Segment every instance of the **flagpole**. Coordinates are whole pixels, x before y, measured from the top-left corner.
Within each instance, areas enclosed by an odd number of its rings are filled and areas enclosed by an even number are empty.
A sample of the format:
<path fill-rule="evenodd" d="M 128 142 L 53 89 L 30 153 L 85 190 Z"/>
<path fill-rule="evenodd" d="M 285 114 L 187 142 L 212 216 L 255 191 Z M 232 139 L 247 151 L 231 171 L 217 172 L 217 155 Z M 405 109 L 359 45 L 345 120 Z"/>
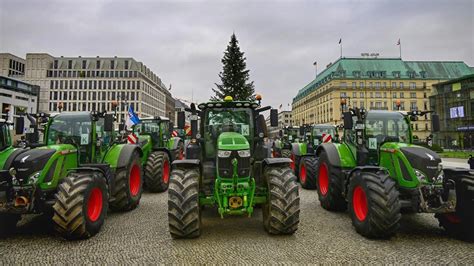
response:
<path fill-rule="evenodd" d="M 402 46 L 400 41 L 399 47 L 399 51 L 400 59 L 402 58 L 401 47 Z"/>
<path fill-rule="evenodd" d="M 342 41 L 340 44 L 340 56 L 342 59 Z"/>

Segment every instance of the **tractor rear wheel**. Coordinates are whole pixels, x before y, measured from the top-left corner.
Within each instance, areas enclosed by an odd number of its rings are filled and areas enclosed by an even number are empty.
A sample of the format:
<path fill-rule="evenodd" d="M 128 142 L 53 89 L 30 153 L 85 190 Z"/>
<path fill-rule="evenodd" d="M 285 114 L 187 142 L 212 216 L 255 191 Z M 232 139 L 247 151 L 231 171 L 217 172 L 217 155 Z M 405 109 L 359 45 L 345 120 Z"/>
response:
<path fill-rule="evenodd" d="M 200 174 L 199 169 L 174 169 L 171 174 L 170 182 L 170 186 L 168 190 L 168 212 L 169 230 L 172 238 L 195 238 L 200 236 L 201 230 L 201 212 L 199 204 L 199 182 Z"/>
<path fill-rule="evenodd" d="M 109 196 L 108 192 L 108 188 L 104 175 L 98 172 L 72 172 L 64 178 L 62 183 L 59 185 L 55 203 L 53 206 L 53 221 L 55 230 L 63 237 L 70 240 L 79 239 L 86 239 L 91 237 L 99 232 L 104 222 L 107 213 Z"/>
<path fill-rule="evenodd" d="M 456 212 L 452 213 L 437 214 L 434 216 L 438 219 L 440 226 L 444 228 L 448 234 L 460 239 L 470 241 L 474 241 L 474 191 L 474 176 L 467 174 L 466 174 L 451 178 L 450 176 L 446 176 L 456 182 L 456 195 L 457 199 L 456 204 Z"/>
<path fill-rule="evenodd" d="M 312 156 L 306 156 L 301 158 L 299 168 L 299 180 L 302 187 L 306 189 L 315 189 L 316 187 L 316 170 L 318 159 Z"/>
<path fill-rule="evenodd" d="M 290 168 L 286 166 L 267 166 L 264 175 L 268 190 L 267 201 L 262 207 L 263 217 L 263 224 L 266 231 L 271 234 L 293 234 L 298 229 L 300 209 L 300 200 L 298 187 L 295 176 Z"/>
<path fill-rule="evenodd" d="M 110 208 L 114 211 L 127 211 L 135 209 L 139 204 L 141 198 L 143 186 L 142 173 L 142 169 L 139 156 L 137 152 L 134 152 L 131 157 L 128 166 L 121 169 L 117 170 L 115 177 L 115 181 L 113 195 L 113 200 L 110 204 Z"/>
<path fill-rule="evenodd" d="M 327 210 L 334 211 L 342 211 L 346 210 L 347 206 L 347 202 L 343 196 L 344 186 L 344 179 L 341 170 L 331 165 L 328 159 L 327 153 L 324 151 L 322 151 L 319 156 L 318 163 L 316 169 L 317 176 L 316 183 L 319 200 L 322 207 Z"/>
<path fill-rule="evenodd" d="M 163 192 L 167 190 L 169 185 L 170 167 L 170 162 L 169 157 L 167 153 L 162 151 L 155 151 L 150 154 L 147 160 L 144 171 L 144 180 L 147 188 L 151 193 Z"/>
<path fill-rule="evenodd" d="M 386 238 L 395 234 L 399 227 L 399 223 L 401 218 L 401 205 L 399 201 L 399 193 L 396 187 L 396 184 L 387 173 L 380 171 L 376 173 L 358 171 L 351 178 L 349 186 L 349 210 L 353 225 L 358 233 L 369 238 Z"/>
<path fill-rule="evenodd" d="M 1 215 L 0 213 L 0 237 L 3 237 L 8 235 L 14 231 L 18 222 L 21 218 L 21 215 L 15 214 L 6 213 L 2 213 Z"/>

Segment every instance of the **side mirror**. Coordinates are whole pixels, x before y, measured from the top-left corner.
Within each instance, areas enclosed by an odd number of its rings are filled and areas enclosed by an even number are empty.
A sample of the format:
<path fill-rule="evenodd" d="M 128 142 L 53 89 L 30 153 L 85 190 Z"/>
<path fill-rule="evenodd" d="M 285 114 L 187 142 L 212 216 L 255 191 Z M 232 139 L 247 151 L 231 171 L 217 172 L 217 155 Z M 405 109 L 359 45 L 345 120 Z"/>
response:
<path fill-rule="evenodd" d="M 256 123 L 257 129 L 257 133 L 260 138 L 261 136 L 262 134 L 264 138 L 265 137 L 267 136 L 267 131 L 265 119 L 263 115 L 258 115 L 257 120 L 257 125 Z"/>
<path fill-rule="evenodd" d="M 276 109 L 271 109 L 270 112 L 270 126 L 273 127 L 277 127 L 278 125 L 278 110 Z"/>
<path fill-rule="evenodd" d="M 16 135 L 20 135 L 24 133 L 24 125 L 25 125 L 24 121 L 24 117 L 18 117 L 16 118 L 15 129 L 15 133 Z"/>
<path fill-rule="evenodd" d="M 179 111 L 177 115 L 178 117 L 178 128 L 180 129 L 184 129 L 185 125 L 185 112 L 181 111 L 180 112 Z"/>
<path fill-rule="evenodd" d="M 114 118 L 113 114 L 106 114 L 104 118 L 104 131 L 108 132 L 112 132 L 114 129 Z"/>
<path fill-rule="evenodd" d="M 303 126 L 299 128 L 299 134 L 300 136 L 304 136 L 305 132 L 305 127 Z"/>
<path fill-rule="evenodd" d="M 351 130 L 353 127 L 353 121 L 351 112 L 344 112 L 343 115 L 344 129 Z"/>
<path fill-rule="evenodd" d="M 171 137 L 174 130 L 174 123 L 172 122 L 170 122 L 168 128 L 169 134 Z"/>
<path fill-rule="evenodd" d="M 432 131 L 435 132 L 435 133 L 440 131 L 440 122 L 439 115 L 437 114 L 433 114 L 431 115 L 432 123 Z"/>

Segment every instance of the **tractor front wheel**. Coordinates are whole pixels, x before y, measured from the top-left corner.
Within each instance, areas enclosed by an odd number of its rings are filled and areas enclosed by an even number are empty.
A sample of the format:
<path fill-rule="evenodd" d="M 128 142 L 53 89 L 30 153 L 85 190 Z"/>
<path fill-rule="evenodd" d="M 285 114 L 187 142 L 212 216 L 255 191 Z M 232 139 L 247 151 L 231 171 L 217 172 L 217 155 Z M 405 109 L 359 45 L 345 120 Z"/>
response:
<path fill-rule="evenodd" d="M 315 189 L 316 187 L 316 169 L 318 160 L 315 157 L 311 156 L 306 156 L 302 158 L 301 157 L 299 168 L 299 177 L 300 183 L 304 189 Z"/>
<path fill-rule="evenodd" d="M 117 170 L 115 177 L 115 184 L 113 194 L 113 200 L 110 204 L 110 208 L 114 211 L 127 211 L 135 209 L 139 204 L 141 198 L 143 186 L 142 173 L 142 169 L 139 156 L 137 152 L 134 152 L 131 157 L 129 163 L 126 167 Z"/>
<path fill-rule="evenodd" d="M 390 176 L 384 172 L 380 171 L 376 173 L 368 172 L 356 172 L 351 178 L 349 188 L 349 210 L 353 225 L 358 233 L 369 238 L 386 238 L 395 234 L 399 227 L 399 223 L 401 218 L 399 197 L 399 193 L 396 187 L 396 183 L 392 180 Z"/>
<path fill-rule="evenodd" d="M 59 186 L 56 196 L 56 201 L 53 207 L 53 221 L 55 229 L 63 238 L 72 240 L 77 239 L 86 239 L 91 237 L 99 232 L 104 222 L 107 213 L 109 196 L 108 191 L 108 187 L 104 176 L 98 172 L 72 172 L 65 177 Z"/>
<path fill-rule="evenodd" d="M 0 237 L 3 237 L 8 235 L 14 231 L 18 222 L 21 218 L 21 216 L 17 214 L 13 214 L 5 213 L 4 214 L 0 214 Z"/>
<path fill-rule="evenodd" d="M 262 208 L 264 229 L 271 234 L 293 234 L 298 229 L 300 209 L 300 200 L 297 182 L 292 170 L 289 167 L 273 166 L 266 167 L 264 175 L 268 190 L 267 201 Z"/>
<path fill-rule="evenodd" d="M 452 213 L 437 214 L 434 216 L 438 219 L 440 226 L 444 228 L 448 234 L 460 239 L 470 241 L 474 241 L 474 191 L 474 177 L 468 174 L 464 174 L 453 178 L 446 176 L 455 182 L 456 186 L 456 195 L 457 199 L 456 204 L 456 212 Z"/>
<path fill-rule="evenodd" d="M 169 230 L 172 238 L 195 238 L 200 236 L 201 230 L 201 212 L 199 204 L 199 182 L 200 174 L 199 169 L 174 169 L 171 173 L 170 184 L 168 191 L 168 212 Z"/>
<path fill-rule="evenodd" d="M 347 203 L 344 197 L 343 198 L 344 180 L 343 175 L 340 170 L 330 164 L 328 157 L 325 151 L 322 151 L 319 156 L 318 163 L 316 169 L 317 176 L 316 183 L 319 200 L 322 207 L 327 210 L 334 211 L 344 211 L 347 207 Z"/>
<path fill-rule="evenodd" d="M 168 154 L 164 152 L 160 151 L 155 151 L 150 154 L 146 163 L 144 171 L 144 177 L 146 186 L 149 191 L 153 193 L 162 192 L 166 191 L 169 185 L 170 169 L 170 162 Z"/>

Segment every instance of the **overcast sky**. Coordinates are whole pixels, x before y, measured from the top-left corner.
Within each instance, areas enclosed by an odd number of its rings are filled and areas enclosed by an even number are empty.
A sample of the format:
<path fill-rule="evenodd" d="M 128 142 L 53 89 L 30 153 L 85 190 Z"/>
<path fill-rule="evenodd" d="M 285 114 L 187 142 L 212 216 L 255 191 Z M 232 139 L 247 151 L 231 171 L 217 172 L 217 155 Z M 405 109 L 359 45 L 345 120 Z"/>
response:
<path fill-rule="evenodd" d="M 251 80 L 255 81 L 256 91 L 262 93 L 265 104 L 287 106 L 300 88 L 312 80 L 315 73 L 313 62 L 318 61 L 318 73 L 329 63 L 336 61 L 340 54 L 338 40 L 342 38 L 344 56 L 360 56 L 360 52 L 377 52 L 384 57 L 398 57 L 398 38 L 402 43 L 402 57 L 406 60 L 461 60 L 474 67 L 474 0 L 414 1 L 253 1 L 86 1 L 45 1 L 0 0 L 0 52 L 8 52 L 24 57 L 27 52 L 46 52 L 56 56 L 129 56 L 145 63 L 169 86 L 171 82 L 174 96 L 190 100 L 194 90 L 194 101 L 206 101 L 211 94 L 214 83 L 219 82 L 218 73 L 222 70 L 221 59 L 231 35 L 234 31 L 246 56 Z"/>

